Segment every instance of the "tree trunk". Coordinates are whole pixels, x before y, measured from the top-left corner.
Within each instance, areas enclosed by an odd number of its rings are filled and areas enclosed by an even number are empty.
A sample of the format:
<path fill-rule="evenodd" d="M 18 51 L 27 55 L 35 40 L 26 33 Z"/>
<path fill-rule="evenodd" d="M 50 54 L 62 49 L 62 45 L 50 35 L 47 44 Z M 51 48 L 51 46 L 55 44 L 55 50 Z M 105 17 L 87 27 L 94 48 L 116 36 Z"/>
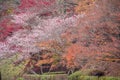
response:
<path fill-rule="evenodd" d="M 41 74 L 43 74 L 43 69 L 41 64 L 40 69 Z"/>
<path fill-rule="evenodd" d="M 0 80 L 2 80 L 1 71 L 0 73 Z"/>

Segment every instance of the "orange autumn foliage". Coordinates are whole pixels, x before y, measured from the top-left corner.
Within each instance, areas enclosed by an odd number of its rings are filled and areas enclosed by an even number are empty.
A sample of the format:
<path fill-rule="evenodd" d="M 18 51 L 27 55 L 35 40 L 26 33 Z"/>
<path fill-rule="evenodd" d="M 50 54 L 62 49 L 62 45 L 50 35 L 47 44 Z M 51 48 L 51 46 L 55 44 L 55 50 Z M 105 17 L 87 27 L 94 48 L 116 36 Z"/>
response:
<path fill-rule="evenodd" d="M 54 53 L 61 53 L 63 50 L 64 46 L 61 44 L 59 44 L 61 43 L 55 40 L 46 40 L 48 41 L 43 41 L 36 44 L 36 45 L 42 49 L 47 50 L 49 50 L 53 52 Z"/>
<path fill-rule="evenodd" d="M 80 0 L 77 7 L 75 7 L 75 12 L 78 13 L 86 13 L 89 9 L 90 11 L 90 8 L 95 4 L 93 3 L 97 0 Z"/>
<path fill-rule="evenodd" d="M 55 60 L 51 58 L 52 59 L 48 59 L 40 60 L 34 65 L 37 66 L 38 66 L 38 67 L 42 65 L 43 64 L 50 64 Z"/>
<path fill-rule="evenodd" d="M 69 57 L 67 59 L 69 60 L 72 56 L 75 57 L 73 56 L 79 53 L 80 53 L 81 50 L 79 45 L 77 44 L 73 44 L 67 48 L 66 51 L 66 57 Z"/>
<path fill-rule="evenodd" d="M 44 52 L 44 55 L 41 55 L 43 59 L 44 60 L 38 60 L 35 66 L 40 66 L 43 64 L 52 64 L 49 66 L 51 66 L 50 70 L 57 68 L 59 69 L 57 66 L 61 63 L 65 65 L 65 68 L 66 66 L 68 70 L 72 69 L 72 70 L 79 66 L 79 70 L 81 66 L 83 68 L 86 66 L 84 65 L 89 65 L 88 63 L 92 61 L 94 62 L 96 60 L 98 64 L 100 60 L 101 61 L 109 61 L 111 62 L 116 61 L 116 62 L 120 60 L 119 58 L 120 58 L 119 52 L 120 52 L 119 46 L 120 40 L 119 42 L 120 31 L 119 24 L 116 23 L 118 22 L 120 15 L 111 13 L 107 13 L 107 14 L 103 12 L 105 11 L 107 12 L 107 10 L 102 11 L 102 10 L 100 12 L 98 7 L 94 12 L 94 8 L 92 13 L 92 10 L 89 15 L 89 13 L 88 13 L 80 19 L 79 25 L 72 28 L 67 29 L 64 33 L 61 34 L 61 39 L 62 37 L 63 41 L 64 44 L 59 43 L 59 41 L 53 40 L 48 40 L 37 43 L 37 46 L 41 48 L 40 49 L 46 50 L 49 52 Z M 83 4 L 81 3 L 80 2 L 78 7 L 77 5 L 76 12 L 80 13 L 83 12 L 87 12 L 89 8 L 94 6 L 94 1 L 96 0 L 82 0 L 80 1 L 84 3 Z M 56 57 L 55 58 L 53 54 L 58 54 L 59 51 L 62 56 Z M 102 7 L 104 8 L 103 9 L 110 9 L 108 8 Z M 105 3 L 105 0 L 101 0 Z M 116 15 L 118 18 L 115 19 Z M 59 60 L 56 60 L 60 58 L 60 62 Z M 93 64 L 90 65 L 94 66 Z M 62 47 L 63 45 L 64 47 L 64 48 Z M 61 60 L 62 59 L 64 60 Z M 104 68 L 104 65 L 103 66 Z"/>
<path fill-rule="evenodd" d="M 78 65 L 77 64 L 75 61 L 77 54 L 79 54 L 81 51 L 80 46 L 77 44 L 73 44 L 67 48 L 66 48 L 65 52 L 66 50 L 65 56 L 64 54 L 64 58 L 65 58 L 67 63 L 66 64 L 67 68 L 74 68 Z"/>
<path fill-rule="evenodd" d="M 47 41 L 43 41 L 39 43 L 35 44 L 39 47 L 44 49 L 47 48 L 45 49 L 50 49 L 54 43 L 55 44 L 57 43 L 53 40 L 49 40 Z"/>

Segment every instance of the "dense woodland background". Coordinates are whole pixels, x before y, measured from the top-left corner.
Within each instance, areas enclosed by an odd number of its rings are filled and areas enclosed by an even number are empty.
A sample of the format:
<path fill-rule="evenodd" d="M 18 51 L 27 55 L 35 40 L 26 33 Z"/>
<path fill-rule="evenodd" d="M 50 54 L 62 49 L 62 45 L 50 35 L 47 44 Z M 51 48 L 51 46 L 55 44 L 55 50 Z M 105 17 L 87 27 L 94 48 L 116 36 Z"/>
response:
<path fill-rule="evenodd" d="M 70 80 L 84 80 L 80 78 L 78 78 L 80 75 L 93 76 L 97 76 L 120 77 L 120 0 L 0 0 L 0 70 L 3 80 L 15 80 L 20 77 L 22 77 L 26 74 L 30 74 L 37 75 L 35 74 L 44 75 L 44 73 L 56 72 L 56 74 L 60 73 L 70 75 Z M 119 80 L 120 78 L 116 79 L 110 79 L 113 80 Z M 18 79 L 19 80 L 23 80 L 22 79 Z M 34 79 L 29 79 L 32 80 Z"/>

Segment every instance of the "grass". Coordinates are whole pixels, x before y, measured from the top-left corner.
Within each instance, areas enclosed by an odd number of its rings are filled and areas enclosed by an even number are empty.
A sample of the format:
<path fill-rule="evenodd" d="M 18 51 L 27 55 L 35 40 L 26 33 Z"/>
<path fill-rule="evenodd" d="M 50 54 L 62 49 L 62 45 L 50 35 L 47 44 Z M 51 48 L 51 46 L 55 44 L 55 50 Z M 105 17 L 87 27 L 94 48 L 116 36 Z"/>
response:
<path fill-rule="evenodd" d="M 34 75 L 30 74 L 32 75 L 28 74 L 23 76 L 25 78 L 22 80 L 54 80 L 54 77 L 56 76 L 52 75 Z"/>
<path fill-rule="evenodd" d="M 31 74 L 27 74 L 23 76 L 24 78 L 24 80 L 67 80 L 67 74 L 52 74 L 46 75 L 48 74 L 43 75 L 45 74 L 41 75 L 37 75 Z"/>
<path fill-rule="evenodd" d="M 59 72 L 51 72 L 43 73 L 43 75 L 49 75 L 60 74 L 65 74 L 65 72 L 61 71 Z"/>
<path fill-rule="evenodd" d="M 68 76 L 68 80 L 120 80 L 120 77 L 113 77 L 105 76 L 101 77 L 93 76 L 88 76 L 88 74 L 90 70 L 88 72 L 78 71 Z"/>
<path fill-rule="evenodd" d="M 26 75 L 24 79 L 18 79 L 18 80 L 67 80 L 67 78 L 62 79 L 61 77 L 59 77 L 59 74 L 56 74 L 56 75 L 27 75 L 27 76 Z M 95 76 L 78 76 L 78 77 L 71 78 L 69 77 L 68 80 L 120 80 L 120 78 L 119 77 L 107 77 L 108 76 L 100 77 L 99 79 L 98 77 Z M 63 77 L 68 75 L 62 75 Z M 58 75 L 58 76 L 57 76 Z"/>
<path fill-rule="evenodd" d="M 21 78 L 17 78 L 17 80 L 26 80 L 24 78 L 20 77 Z"/>

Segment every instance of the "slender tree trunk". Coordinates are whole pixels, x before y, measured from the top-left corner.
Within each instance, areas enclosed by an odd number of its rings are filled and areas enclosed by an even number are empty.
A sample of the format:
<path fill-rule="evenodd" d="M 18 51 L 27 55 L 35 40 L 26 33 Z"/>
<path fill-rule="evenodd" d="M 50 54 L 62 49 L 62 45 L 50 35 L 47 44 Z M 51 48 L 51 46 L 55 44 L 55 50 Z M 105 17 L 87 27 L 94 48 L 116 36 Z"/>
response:
<path fill-rule="evenodd" d="M 0 73 L 0 80 L 2 80 L 1 71 Z"/>
<path fill-rule="evenodd" d="M 43 74 L 43 69 L 41 64 L 40 69 L 41 74 Z"/>

